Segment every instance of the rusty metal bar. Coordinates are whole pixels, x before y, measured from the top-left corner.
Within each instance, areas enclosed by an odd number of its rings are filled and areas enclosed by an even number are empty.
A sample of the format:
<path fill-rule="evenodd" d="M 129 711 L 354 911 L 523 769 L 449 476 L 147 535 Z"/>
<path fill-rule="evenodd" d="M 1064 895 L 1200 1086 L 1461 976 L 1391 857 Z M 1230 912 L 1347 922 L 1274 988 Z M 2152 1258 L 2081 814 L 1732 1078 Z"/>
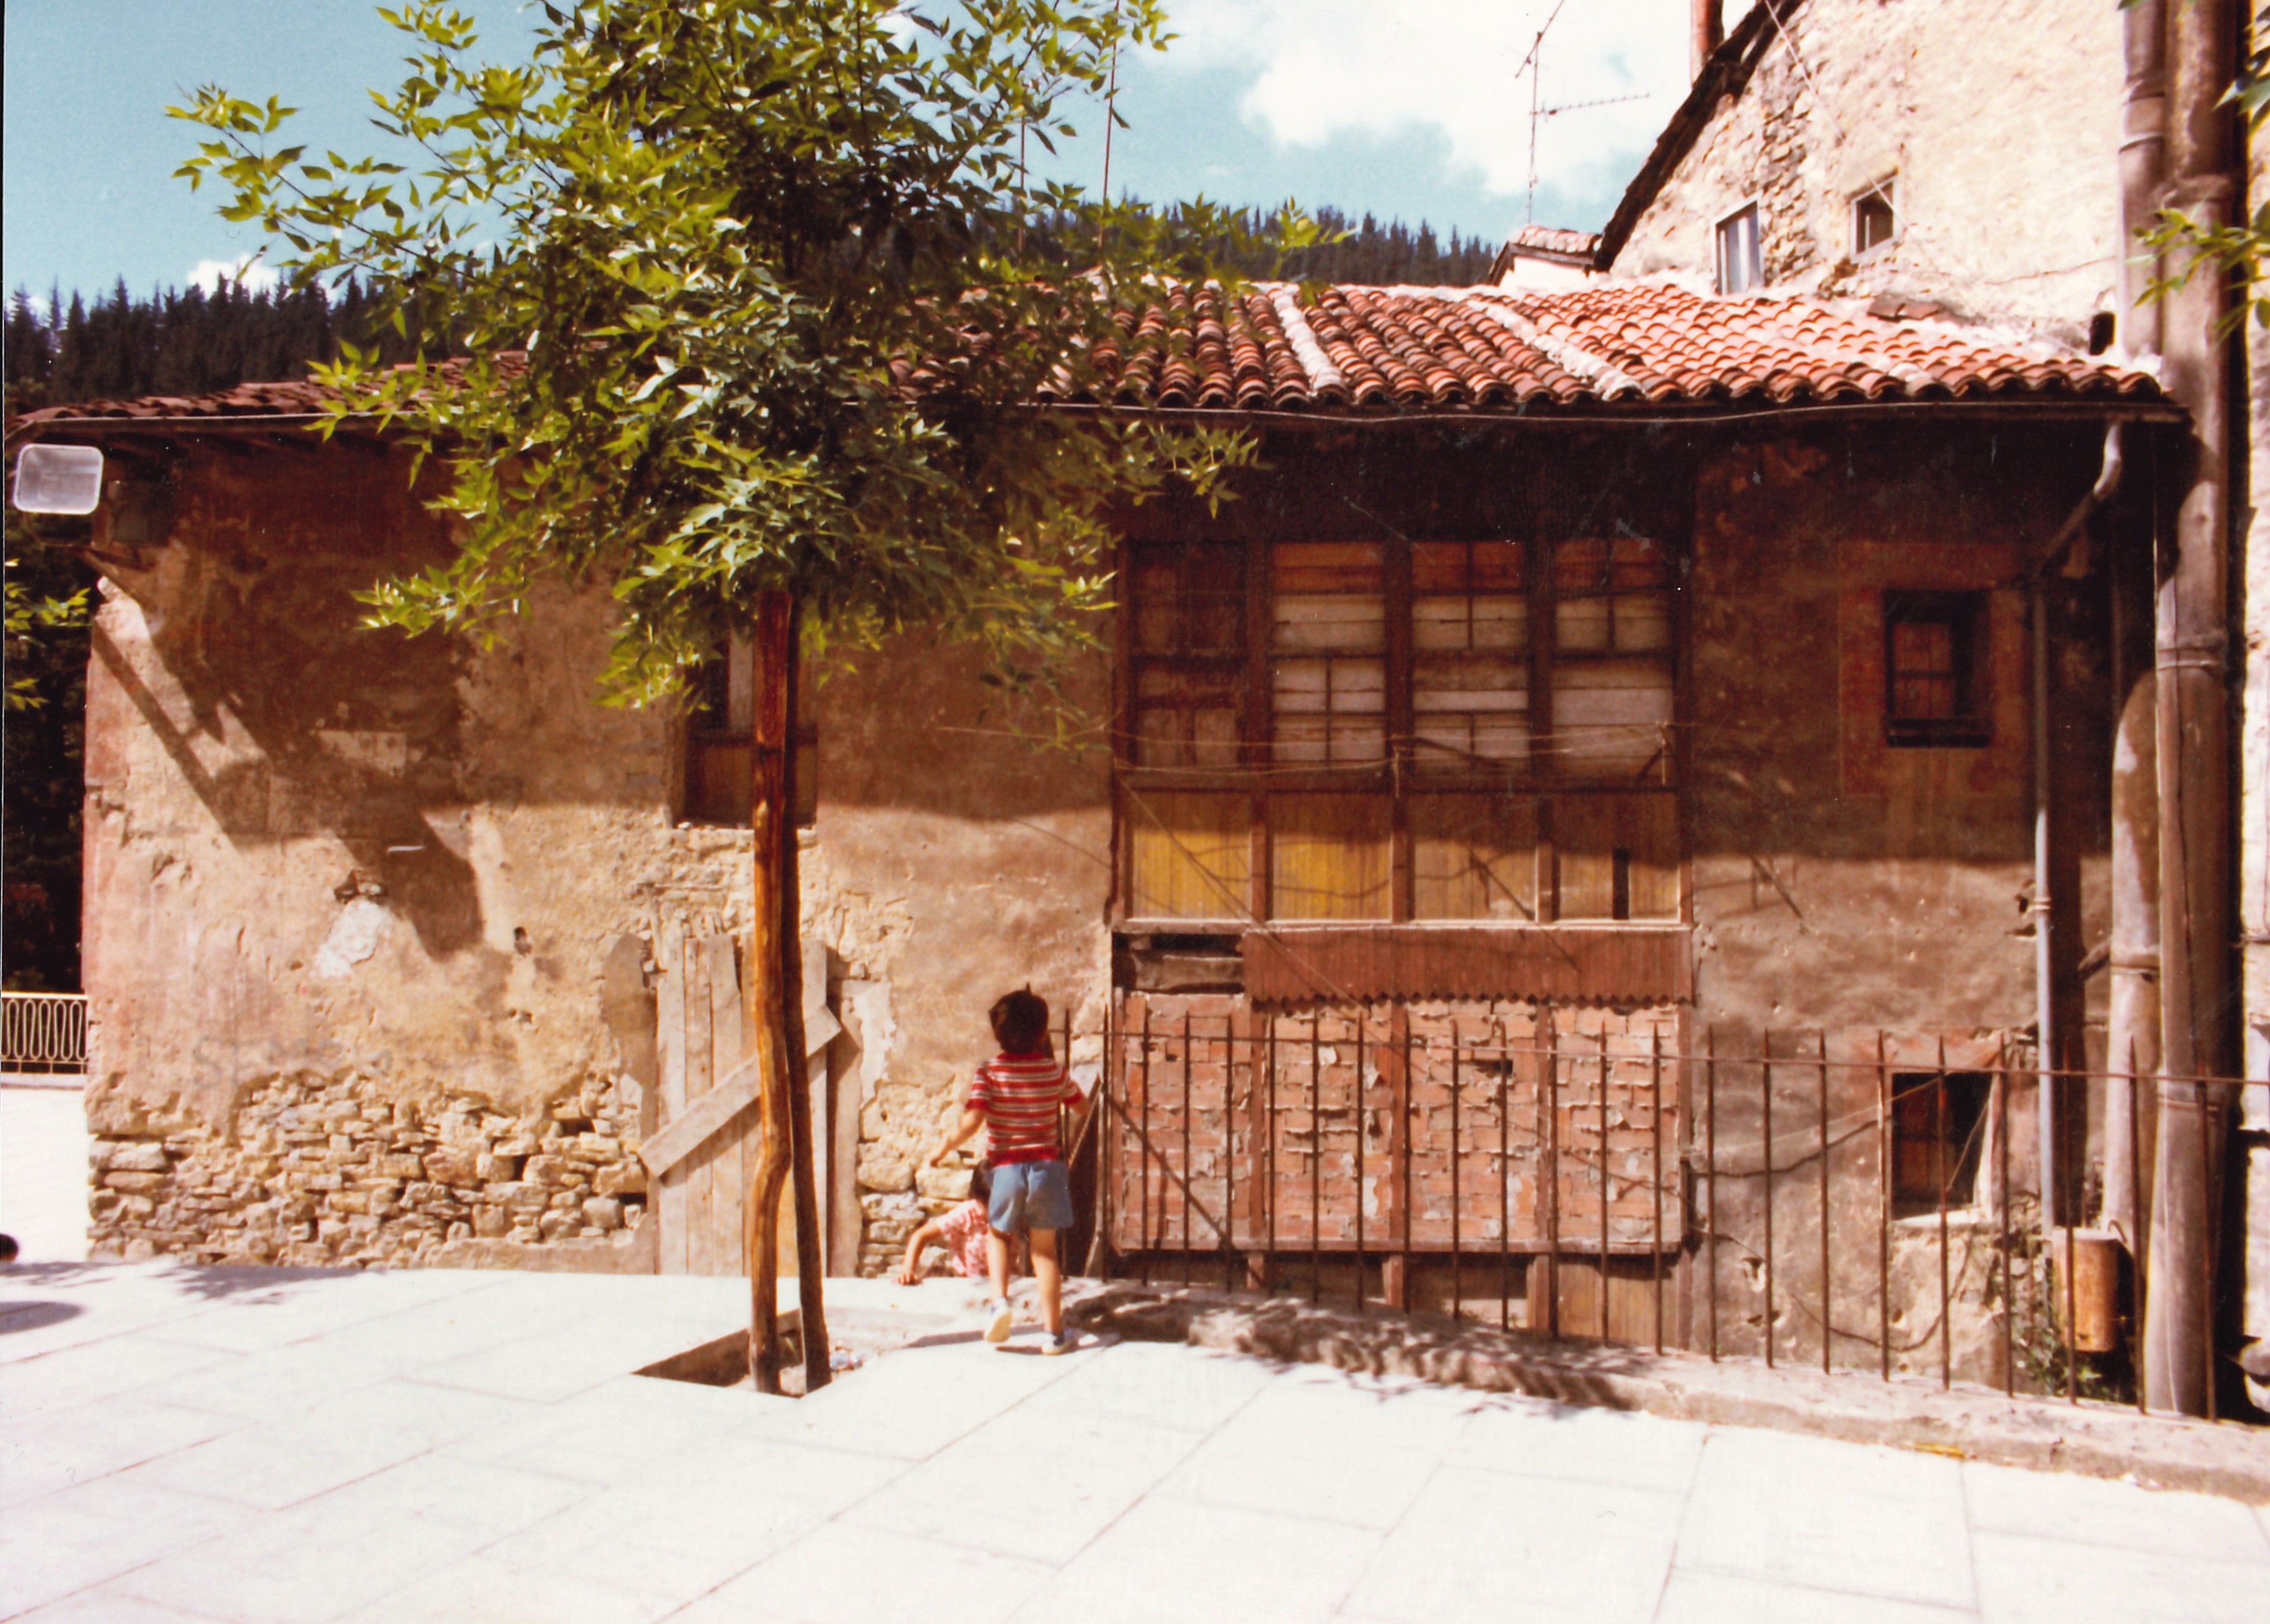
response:
<path fill-rule="evenodd" d="M 1764 1257 L 1763 1262 L 1765 1364 L 1769 1370 L 1775 1365 L 1773 1147 L 1772 1113 L 1771 1033 L 1769 1028 L 1763 1034 L 1762 1069 L 1762 1102 Z"/>
<path fill-rule="evenodd" d="M 1500 1265 L 1501 1330 L 1510 1329 L 1510 1120 L 1509 1086 L 1512 1063 L 1510 1054 L 1501 1057 L 1498 1072 L 1498 1111 L 1501 1129 L 1498 1179 L 1501 1198 Z M 1525 1317 L 1534 1320 L 1525 1301 Z"/>
<path fill-rule="evenodd" d="M 2142 1195 L 2140 1088 L 2134 1039 L 2131 1038 L 2128 1046 L 2129 1087 L 2127 1091 L 2129 1117 L 2132 1232 L 2126 1238 L 2131 1257 L 2133 1377 L 2139 1414 L 2148 1413 L 2145 1377 L 2145 1295 L 2147 1288 L 2147 1249 L 2139 1244 L 2146 1210 Z"/>
<path fill-rule="evenodd" d="M 1235 1079 L 1237 1060 L 1236 1050 L 1235 1014 L 1226 1014 L 1223 1064 L 1223 1173 L 1224 1185 L 1222 1213 L 1225 1230 L 1218 1230 L 1218 1237 L 1223 1248 L 1226 1290 L 1239 1290 L 1243 1269 L 1235 1237 L 1235 1177 L 1236 1110 L 1235 1101 Z"/>
<path fill-rule="evenodd" d="M 1108 988 L 1103 1002 L 1102 1062 L 1097 1083 L 1097 1098 L 1091 1109 L 1096 1132 L 1098 1242 L 1090 1250 L 1098 1278 L 1109 1278 L 1110 1270 L 1113 1209 L 1111 1180 L 1115 1164 L 1108 1116 L 1103 1108 L 1112 1088 L 1115 1064 L 1120 1057 L 1116 1050 L 1113 1021 L 1116 1001 L 1116 994 Z"/>
<path fill-rule="evenodd" d="M 1354 1275 L 1355 1304 L 1360 1312 L 1366 1304 L 1364 1182 L 1364 1145 L 1367 1114 L 1364 1070 L 1365 1017 L 1360 1009 L 1356 1019 L 1353 1087 L 1354 1146 Z"/>
<path fill-rule="evenodd" d="M 1654 1351 L 1659 1355 L 1664 1350 L 1663 1285 L 1661 1270 L 1662 1250 L 1662 1211 L 1661 1035 L 1659 1028 L 1651 1027 L 1651 1279 L 1653 1301 Z"/>
<path fill-rule="evenodd" d="M 2014 1258 L 2010 1231 L 2011 1196 L 2009 1165 L 2008 1102 L 2011 1083 L 2006 1051 L 1998 1051 L 1996 1085 L 1998 1156 L 1999 1192 L 1999 1209 L 2002 1282 L 2003 1321 L 2003 1361 L 2006 1397 L 2014 1397 Z"/>
<path fill-rule="evenodd" d="M 1890 1079 L 1887 1064 L 1885 1035 L 1881 1027 L 1876 1035 L 1879 1164 L 1880 1180 L 1878 1256 L 1880 1376 L 1885 1382 L 1890 1379 L 1891 1353 L 1889 1301 L 1889 1240 L 1893 1200 L 1892 1158 L 1893 1154 L 1890 1120 Z"/>
<path fill-rule="evenodd" d="M 1181 1277 L 1185 1287 L 1194 1284 L 1195 1246 L 1191 1223 L 1191 1182 L 1195 1174 L 1193 1153 L 1193 1075 L 1195 1071 L 1191 1010 L 1186 1003 L 1182 1020 L 1183 1123 L 1181 1259 Z"/>
<path fill-rule="evenodd" d="M 1411 1305 L 1413 1229 L 1416 1214 L 1416 1193 L 1411 1175 L 1412 1146 L 1417 1114 L 1417 1082 L 1413 1068 L 1407 1005 L 1396 1005 L 1397 1023 L 1400 1027 L 1401 1085 L 1398 1106 L 1400 1153 L 1399 1192 L 1398 1220 L 1401 1243 L 1401 1301 L 1392 1305 L 1407 1312 Z"/>
<path fill-rule="evenodd" d="M 1150 1144 L 1149 1117 L 1154 1089 L 1154 1051 L 1151 1029 L 1152 1008 L 1150 998 L 1145 997 L 1140 1047 L 1144 1086 L 1141 1126 L 1138 1133 L 1146 1148 Z M 1139 1277 L 1146 1287 L 1151 1281 L 1153 1236 L 1151 1222 L 1151 1159 L 1146 1153 L 1138 1158 L 1140 1204 L 1140 1237 L 1144 1251 Z M 1161 1190 L 1160 1202 L 1162 1226 L 1165 1194 Z"/>
<path fill-rule="evenodd" d="M 1718 1277 L 1716 1264 L 1718 1228 L 1717 1222 L 1715 1026 L 1706 1027 L 1705 1081 L 1705 1173 L 1708 1213 L 1705 1235 L 1706 1268 L 1709 1284 L 1708 1309 L 1710 1357 L 1714 1363 L 1719 1359 Z"/>
<path fill-rule="evenodd" d="M 1819 1185 L 1821 1211 L 1821 1243 L 1822 1368 L 1825 1374 L 1831 1370 L 1833 1336 L 1832 1322 L 1833 1296 L 1830 1238 L 1830 1128 L 1829 1094 L 1829 1068 L 1824 1032 L 1817 1028 L 1818 1074 L 1818 1110 L 1820 1148 Z"/>
<path fill-rule="evenodd" d="M 1311 1015 L 1311 1204 L 1309 1213 L 1312 1304 L 1321 1300 L 1321 1171 L 1324 1146 L 1321 1101 L 1321 1069 L 1320 1015 Z"/>
<path fill-rule="evenodd" d="M 2214 1236 L 2211 1232 L 2199 1249 L 2200 1294 L 2206 1419 L 2211 1423 L 2218 1421 L 2217 1373 L 2214 1359 Z M 2201 1088 L 2198 1098 L 2201 1125 L 2199 1135 L 2200 1212 L 2214 1213 L 2211 1153 L 2219 1116 L 2211 1090 Z"/>
<path fill-rule="evenodd" d="M 1548 1265 L 1546 1285 L 1547 1331 L 1549 1338 L 1559 1339 L 1560 1262 L 1559 1235 L 1560 1154 L 1558 1135 L 1558 1051 L 1557 1027 L 1544 1057 L 1547 1086 L 1539 1095 L 1539 1106 L 1545 1116 L 1542 1140 L 1547 1148 L 1546 1175 Z"/>
<path fill-rule="evenodd" d="M 1609 1040 L 1604 1026 L 1599 1036 L 1599 1049 L 1600 1147 L 1599 1152 L 1600 1190 L 1600 1249 L 1599 1263 L 1599 1336 L 1604 1343 L 1610 1339 L 1609 1282 L 1611 1191 L 1609 1079 L 1610 1076 Z"/>
<path fill-rule="evenodd" d="M 2064 1228 L 2066 1261 L 2065 1274 L 2066 1390 L 2069 1404 L 2077 1405 L 2077 1285 L 2073 1274 L 2076 1221 L 2079 1216 L 2080 1199 L 2077 1195 Z"/>
<path fill-rule="evenodd" d="M 1947 1073 L 1944 1036 L 1938 1042 L 1938 1072 L 1935 1085 L 1936 1101 L 1935 1164 L 1937 1171 L 1940 1298 L 1940 1332 L 1943 1390 L 1951 1385 L 1951 1346 L 1948 1223 L 1947 1151 Z"/>
<path fill-rule="evenodd" d="M 1450 1037 L 1450 1130 L 1451 1261 L 1450 1300 L 1453 1323 L 1459 1323 L 1463 1317 L 1462 1278 L 1462 1231 L 1461 1220 L 1462 1172 L 1460 1160 L 1459 1093 L 1462 1080 L 1461 1054 L 1454 1015 Z"/>
<path fill-rule="evenodd" d="M 1276 1015 L 1266 1014 L 1267 1028 L 1265 1056 L 1262 1156 L 1266 1171 L 1263 1195 L 1265 1257 L 1262 1287 L 1265 1293 L 1273 1291 L 1276 1281 L 1276 1220 L 1279 1195 L 1275 1150 L 1279 1134 L 1277 1096 Z"/>

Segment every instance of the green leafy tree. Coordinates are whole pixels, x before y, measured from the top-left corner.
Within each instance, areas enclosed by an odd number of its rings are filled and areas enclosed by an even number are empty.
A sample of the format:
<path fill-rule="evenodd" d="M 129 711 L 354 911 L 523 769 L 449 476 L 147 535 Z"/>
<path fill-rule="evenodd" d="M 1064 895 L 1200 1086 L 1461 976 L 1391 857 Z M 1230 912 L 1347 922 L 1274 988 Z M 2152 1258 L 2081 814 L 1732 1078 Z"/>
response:
<path fill-rule="evenodd" d="M 811 650 L 924 626 L 983 646 L 996 682 L 1045 700 L 1066 656 L 1096 644 L 1108 514 L 1181 479 L 1211 498 L 1252 446 L 1224 433 L 1167 434 L 1135 419 L 1037 409 L 1042 397 L 1081 390 L 1102 347 L 1127 342 L 1116 310 L 1159 275 L 1208 276 L 1225 242 L 1251 262 L 1253 223 L 1202 201 L 1160 212 L 1034 181 L 1026 159 L 1074 134 L 1074 108 L 1107 90 L 1119 53 L 1167 44 L 1160 0 L 612 0 L 546 4 L 532 62 L 482 63 L 470 21 L 439 0 L 413 0 L 387 15 L 413 48 L 401 86 L 374 96 L 380 130 L 421 156 L 412 165 L 277 144 L 292 110 L 205 87 L 178 114 L 213 133 L 182 173 L 226 188 L 226 218 L 262 226 L 294 284 L 355 276 L 420 359 L 396 370 L 351 347 L 323 374 L 338 389 L 337 413 L 375 413 L 448 476 L 436 505 L 463 521 L 456 557 L 370 594 L 373 621 L 411 630 L 489 631 L 545 578 L 604 583 L 619 607 L 607 693 L 634 702 L 664 696 L 731 626 L 754 626 L 767 693 L 786 692 L 792 626 Z M 782 738 L 757 739 L 757 1023 L 768 1128 L 748 1211 L 768 1222 L 783 1116 L 796 1132 L 800 1238 L 818 1245 L 808 1196 L 796 979 L 794 841 L 785 834 Z M 770 1232 L 750 1235 L 758 1381 L 771 1379 Z M 815 1251 L 804 1264 L 807 1379 L 827 1377 Z M 1276 226 L 1284 247 L 1309 247 L 1316 229 L 1288 209 Z"/>

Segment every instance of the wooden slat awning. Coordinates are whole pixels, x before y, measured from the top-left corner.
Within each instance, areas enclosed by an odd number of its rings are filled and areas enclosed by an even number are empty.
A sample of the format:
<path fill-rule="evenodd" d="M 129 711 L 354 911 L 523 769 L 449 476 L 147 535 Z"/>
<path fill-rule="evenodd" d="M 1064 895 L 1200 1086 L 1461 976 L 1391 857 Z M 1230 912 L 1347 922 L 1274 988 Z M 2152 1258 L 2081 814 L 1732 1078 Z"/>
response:
<path fill-rule="evenodd" d="M 1540 926 L 1425 926 L 1376 924 L 1251 929 L 1240 938 L 1245 993 L 1256 1005 L 1300 1005 L 1352 1000 L 1472 997 L 1611 1004 L 1685 1002 L 1693 997 L 1692 932 L 1687 925 Z"/>

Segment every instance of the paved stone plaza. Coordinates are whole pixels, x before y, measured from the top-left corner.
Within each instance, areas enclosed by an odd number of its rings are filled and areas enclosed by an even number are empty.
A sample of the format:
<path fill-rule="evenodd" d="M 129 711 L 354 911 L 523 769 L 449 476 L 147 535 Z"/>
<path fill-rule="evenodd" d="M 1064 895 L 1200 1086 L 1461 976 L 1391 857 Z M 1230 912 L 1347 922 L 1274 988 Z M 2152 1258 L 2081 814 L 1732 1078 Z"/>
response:
<path fill-rule="evenodd" d="M 2270 1590 L 2270 1511 L 2232 1501 L 1808 1438 L 1379 1381 L 1168 1345 L 1123 1343 L 1043 1360 L 1029 1331 L 998 1352 L 961 1328 L 879 1359 L 807 1401 L 639 1377 L 632 1370 L 733 1329 L 746 1300 L 734 1279 L 421 1272 L 349 1273 L 186 1268 L 160 1263 L 21 1264 L 0 1276 L 0 1616 L 47 1621 L 606 1620 L 2224 1620 L 2259 1624 Z M 831 1282 L 835 1301 L 870 1312 L 955 1309 L 967 1288 Z"/>

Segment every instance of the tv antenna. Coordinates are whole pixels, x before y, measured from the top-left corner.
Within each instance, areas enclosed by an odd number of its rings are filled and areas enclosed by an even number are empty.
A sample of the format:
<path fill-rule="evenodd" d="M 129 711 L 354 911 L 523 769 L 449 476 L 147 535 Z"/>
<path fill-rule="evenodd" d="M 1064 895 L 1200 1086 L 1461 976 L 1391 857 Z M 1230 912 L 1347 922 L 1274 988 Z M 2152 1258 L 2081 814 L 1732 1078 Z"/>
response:
<path fill-rule="evenodd" d="M 1532 104 L 1530 113 L 1527 183 L 1524 224 L 1534 224 L 1534 201 L 1538 181 L 1539 135 L 1544 120 L 1562 114 L 1647 99 L 1649 93 L 1640 93 L 1547 107 L 1541 102 L 1541 49 L 1547 34 L 1568 2 L 1558 0 L 1533 38 L 1532 46 L 1513 76 L 1517 80 L 1525 71 L 1532 78 Z"/>

